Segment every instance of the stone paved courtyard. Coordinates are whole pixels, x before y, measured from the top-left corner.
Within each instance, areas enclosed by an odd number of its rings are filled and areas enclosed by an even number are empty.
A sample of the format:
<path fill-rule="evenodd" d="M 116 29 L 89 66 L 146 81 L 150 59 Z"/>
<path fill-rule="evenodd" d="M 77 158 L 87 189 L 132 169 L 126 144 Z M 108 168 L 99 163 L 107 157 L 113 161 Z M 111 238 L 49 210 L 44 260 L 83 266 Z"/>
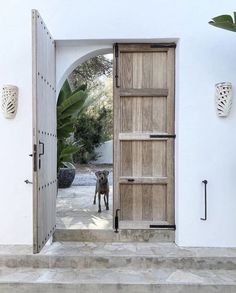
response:
<path fill-rule="evenodd" d="M 57 206 L 57 229 L 112 229 L 112 182 L 112 166 L 108 165 L 95 166 L 93 165 L 85 165 L 83 166 L 79 166 L 77 170 L 74 182 L 70 188 L 62 189 L 58 189 Z M 93 205 L 93 201 L 95 189 L 96 179 L 95 172 L 98 170 L 105 170 L 103 169 L 109 170 L 110 195 L 109 196 L 110 210 L 108 211 L 106 210 L 104 205 L 103 196 L 101 201 L 102 207 L 102 213 L 98 213 L 98 205 Z"/>

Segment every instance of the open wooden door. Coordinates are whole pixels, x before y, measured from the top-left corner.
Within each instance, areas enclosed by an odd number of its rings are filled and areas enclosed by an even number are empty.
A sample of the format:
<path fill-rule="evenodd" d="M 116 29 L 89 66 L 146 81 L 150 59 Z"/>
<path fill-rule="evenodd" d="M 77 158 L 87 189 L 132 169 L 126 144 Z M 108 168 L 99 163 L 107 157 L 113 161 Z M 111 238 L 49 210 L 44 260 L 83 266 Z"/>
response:
<path fill-rule="evenodd" d="M 32 10 L 32 49 L 33 67 L 32 71 L 33 79 L 33 165 L 33 237 L 34 253 L 38 253 L 44 246 L 55 230 L 56 224 L 56 205 L 57 183 L 57 147 L 56 124 L 56 87 L 55 70 L 56 66 L 55 57 L 55 42 L 49 32 L 45 24 L 37 10 Z"/>
<path fill-rule="evenodd" d="M 174 88 L 175 56 L 175 44 L 116 44 L 114 50 L 115 61 L 114 68 L 114 213 L 120 208 L 120 228 L 139 229 L 174 227 L 174 142 L 175 134 L 174 111 Z"/>

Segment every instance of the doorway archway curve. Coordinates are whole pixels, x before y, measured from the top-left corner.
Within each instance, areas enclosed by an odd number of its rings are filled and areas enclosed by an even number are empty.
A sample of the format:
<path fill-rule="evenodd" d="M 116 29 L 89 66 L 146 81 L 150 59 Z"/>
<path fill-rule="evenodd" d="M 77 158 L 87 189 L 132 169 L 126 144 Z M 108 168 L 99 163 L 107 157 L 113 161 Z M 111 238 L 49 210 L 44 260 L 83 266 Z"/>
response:
<path fill-rule="evenodd" d="M 113 52 L 112 46 L 101 47 L 99 48 L 89 48 L 89 46 L 87 47 L 74 47 L 72 51 L 70 46 L 67 51 L 66 48 L 63 48 L 63 51 L 59 49 L 57 53 L 57 92 L 58 94 L 63 84 L 70 73 L 78 66 L 89 59 L 99 55 L 108 54 Z M 63 57 L 66 56 L 66 58 Z"/>

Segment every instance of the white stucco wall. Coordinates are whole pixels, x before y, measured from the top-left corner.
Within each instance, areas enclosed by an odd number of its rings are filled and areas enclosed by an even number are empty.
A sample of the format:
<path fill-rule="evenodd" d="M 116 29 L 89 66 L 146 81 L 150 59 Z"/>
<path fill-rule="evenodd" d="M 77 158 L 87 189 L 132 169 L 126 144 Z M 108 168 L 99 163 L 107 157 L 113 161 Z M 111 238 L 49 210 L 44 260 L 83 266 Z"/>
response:
<path fill-rule="evenodd" d="M 95 151 L 98 155 L 98 157 L 96 161 L 93 161 L 93 163 L 98 164 L 113 164 L 113 140 L 110 140 L 105 142 L 97 148 L 96 147 Z"/>
<path fill-rule="evenodd" d="M 27 156 L 31 151 L 31 12 L 31 8 L 38 9 L 55 39 L 60 40 L 57 44 L 57 53 L 58 65 L 57 72 L 58 88 L 67 72 L 87 55 L 101 49 L 110 50 L 114 41 L 145 41 L 167 38 L 173 40 L 178 39 L 176 62 L 176 221 L 177 228 L 176 239 L 179 245 L 194 246 L 236 246 L 236 209 L 236 137 L 235 133 L 236 123 L 236 101 L 229 117 L 221 120 L 215 115 L 214 100 L 214 83 L 221 81 L 231 81 L 236 89 L 236 34 L 211 27 L 207 23 L 213 16 L 224 13 L 231 13 L 235 8 L 235 0 L 201 0 L 197 1 L 181 0 L 168 1 L 164 0 L 120 0 L 115 2 L 107 0 L 78 1 L 54 0 L 50 1 L 42 0 L 9 0 L 2 3 L 0 14 L 0 34 L 2 38 L 0 49 L 0 85 L 8 83 L 19 86 L 19 109 L 16 118 L 11 121 L 4 119 L 0 114 L 0 131 L 1 135 L 0 154 L 1 169 L 0 184 L 0 244 L 6 243 L 13 244 L 23 243 L 28 244 L 32 243 L 32 187 L 23 183 L 26 178 L 31 179 L 31 158 Z M 203 211 L 202 201 L 203 193 L 201 181 L 205 179 L 209 180 L 208 222 L 199 221 Z M 68 43 L 62 40 L 92 40 Z"/>

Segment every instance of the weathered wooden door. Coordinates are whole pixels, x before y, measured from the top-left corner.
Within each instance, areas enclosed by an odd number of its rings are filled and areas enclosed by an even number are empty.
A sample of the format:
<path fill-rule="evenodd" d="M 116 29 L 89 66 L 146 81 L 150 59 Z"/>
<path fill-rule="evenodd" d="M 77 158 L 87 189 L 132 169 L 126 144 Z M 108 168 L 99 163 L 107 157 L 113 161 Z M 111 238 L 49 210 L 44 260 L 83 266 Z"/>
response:
<path fill-rule="evenodd" d="M 174 225 L 174 139 L 175 135 L 174 112 L 174 90 L 175 44 L 116 44 L 114 48 L 114 145 L 114 212 L 120 208 L 120 228 L 135 228 L 168 227 Z"/>
<path fill-rule="evenodd" d="M 56 106 L 55 53 L 55 42 L 49 32 L 45 24 L 37 10 L 32 10 L 32 49 L 33 67 L 32 71 L 33 79 L 33 165 L 33 235 L 34 253 L 39 252 L 54 232 L 56 225 L 56 205 L 57 183 L 56 159 L 57 155 L 56 117 Z"/>

